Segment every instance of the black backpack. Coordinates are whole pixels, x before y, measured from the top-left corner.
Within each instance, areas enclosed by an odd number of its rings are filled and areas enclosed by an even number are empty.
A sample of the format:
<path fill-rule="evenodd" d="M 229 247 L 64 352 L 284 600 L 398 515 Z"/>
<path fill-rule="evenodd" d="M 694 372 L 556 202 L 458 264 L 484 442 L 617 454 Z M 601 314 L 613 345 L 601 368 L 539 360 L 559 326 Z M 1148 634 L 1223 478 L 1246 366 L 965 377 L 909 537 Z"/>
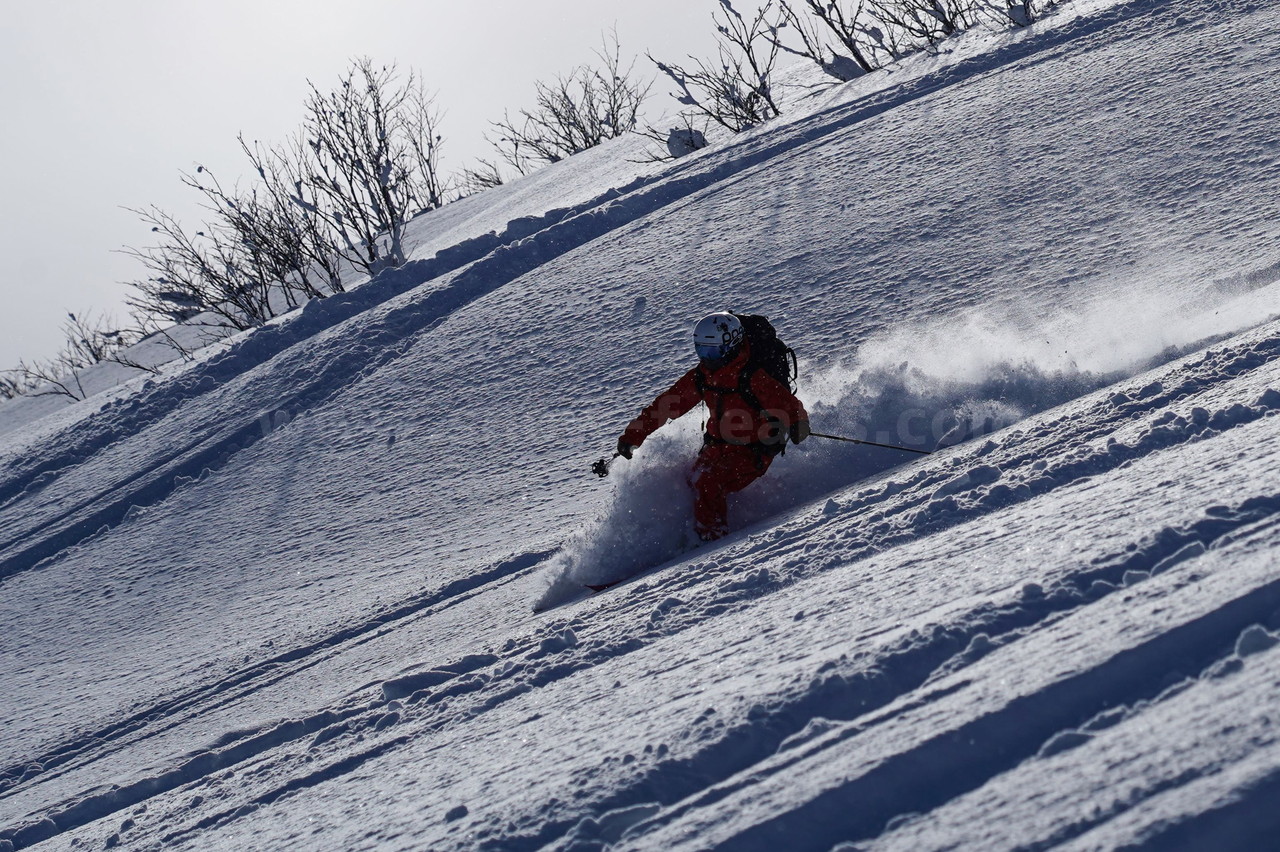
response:
<path fill-rule="evenodd" d="M 780 340 L 775 328 L 767 318 L 761 315 L 747 315 L 734 313 L 742 325 L 751 353 L 751 357 L 747 367 L 743 372 L 747 379 L 754 374 L 755 369 L 763 369 L 794 393 L 798 369 L 795 351 Z"/>

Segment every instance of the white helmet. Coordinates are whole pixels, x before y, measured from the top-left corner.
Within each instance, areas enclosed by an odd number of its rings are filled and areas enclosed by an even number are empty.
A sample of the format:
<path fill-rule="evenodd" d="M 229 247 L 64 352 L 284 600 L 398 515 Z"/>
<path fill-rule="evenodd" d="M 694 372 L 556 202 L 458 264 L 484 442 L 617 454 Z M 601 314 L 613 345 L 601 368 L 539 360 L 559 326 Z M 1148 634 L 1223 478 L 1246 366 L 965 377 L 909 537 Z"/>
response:
<path fill-rule="evenodd" d="M 737 351 L 745 338 L 745 332 L 741 323 L 736 316 L 727 312 L 716 312 L 705 317 L 697 323 L 693 335 L 695 348 L 699 357 L 704 360 L 713 361 L 725 359 Z"/>

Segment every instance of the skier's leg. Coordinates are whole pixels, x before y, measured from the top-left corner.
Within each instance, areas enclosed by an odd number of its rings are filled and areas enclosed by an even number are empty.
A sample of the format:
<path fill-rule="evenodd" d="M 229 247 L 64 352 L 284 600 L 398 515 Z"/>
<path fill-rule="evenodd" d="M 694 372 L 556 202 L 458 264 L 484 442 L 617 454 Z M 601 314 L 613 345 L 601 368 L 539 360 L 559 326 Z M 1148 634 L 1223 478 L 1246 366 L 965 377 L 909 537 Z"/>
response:
<path fill-rule="evenodd" d="M 730 445 L 707 445 L 700 453 L 689 480 L 694 492 L 694 512 L 695 530 L 704 541 L 719 538 L 728 532 L 727 516 L 728 512 L 727 499 L 728 494 L 744 489 L 767 470 L 772 460 L 771 456 L 761 454 L 755 448 Z"/>
<path fill-rule="evenodd" d="M 723 463 L 719 445 L 706 445 L 700 453 L 688 479 L 694 495 L 694 524 L 697 535 L 705 542 L 724 536 L 727 531 L 727 493 L 723 487 Z"/>

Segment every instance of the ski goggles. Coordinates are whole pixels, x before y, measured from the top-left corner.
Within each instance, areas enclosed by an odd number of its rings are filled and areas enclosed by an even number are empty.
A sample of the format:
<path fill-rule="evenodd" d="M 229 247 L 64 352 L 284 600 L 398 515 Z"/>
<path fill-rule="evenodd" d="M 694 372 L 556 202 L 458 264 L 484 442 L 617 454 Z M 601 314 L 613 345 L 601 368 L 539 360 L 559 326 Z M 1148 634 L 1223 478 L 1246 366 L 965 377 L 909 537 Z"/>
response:
<path fill-rule="evenodd" d="M 724 355 L 724 348 L 722 344 L 714 343 L 695 343 L 695 349 L 697 354 L 700 359 L 708 361 L 715 361 L 721 359 Z"/>

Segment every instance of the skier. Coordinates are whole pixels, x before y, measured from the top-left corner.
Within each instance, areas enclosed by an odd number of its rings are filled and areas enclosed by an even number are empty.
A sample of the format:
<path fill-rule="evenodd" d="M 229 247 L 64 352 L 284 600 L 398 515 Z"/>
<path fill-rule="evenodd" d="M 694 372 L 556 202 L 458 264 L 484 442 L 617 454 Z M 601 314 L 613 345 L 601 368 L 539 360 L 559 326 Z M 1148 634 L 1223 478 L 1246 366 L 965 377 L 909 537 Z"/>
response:
<path fill-rule="evenodd" d="M 739 317 L 729 312 L 716 312 L 700 320 L 694 330 L 694 345 L 700 362 L 632 420 L 618 441 L 617 453 L 628 460 L 649 435 L 669 421 L 684 415 L 700 402 L 704 402 L 710 415 L 706 423 L 703 445 L 688 478 L 695 497 L 694 520 L 696 533 L 706 542 L 727 534 L 727 495 L 744 489 L 768 470 L 775 456 L 783 452 L 788 438 L 797 445 L 810 435 L 807 411 L 789 387 L 753 360 L 749 338 Z"/>

